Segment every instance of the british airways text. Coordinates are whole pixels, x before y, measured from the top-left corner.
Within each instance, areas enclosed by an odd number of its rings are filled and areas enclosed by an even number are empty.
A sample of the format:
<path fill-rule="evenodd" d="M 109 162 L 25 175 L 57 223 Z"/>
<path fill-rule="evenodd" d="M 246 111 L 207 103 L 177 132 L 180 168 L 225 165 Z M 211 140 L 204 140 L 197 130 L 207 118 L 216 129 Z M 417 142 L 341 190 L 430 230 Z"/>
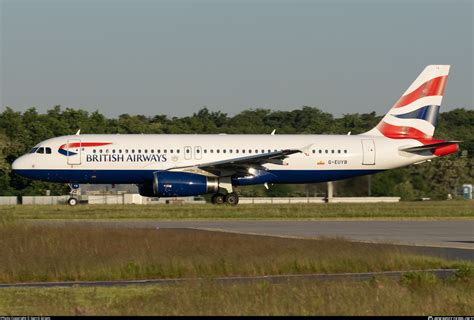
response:
<path fill-rule="evenodd" d="M 167 156 L 164 154 L 133 154 L 129 155 L 117 154 L 87 154 L 86 157 L 86 162 L 167 162 Z"/>

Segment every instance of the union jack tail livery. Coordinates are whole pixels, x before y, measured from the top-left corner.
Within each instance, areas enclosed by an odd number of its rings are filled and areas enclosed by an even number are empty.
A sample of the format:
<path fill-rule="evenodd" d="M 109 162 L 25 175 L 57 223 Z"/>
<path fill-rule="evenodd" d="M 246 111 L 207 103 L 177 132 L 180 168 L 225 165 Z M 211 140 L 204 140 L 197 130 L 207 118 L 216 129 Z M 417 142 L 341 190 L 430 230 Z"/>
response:
<path fill-rule="evenodd" d="M 444 90 L 450 67 L 449 65 L 428 65 L 421 73 L 389 111 L 377 126 L 366 134 L 368 135 L 383 136 L 394 139 L 401 139 L 405 138 L 414 139 L 432 139 L 437 123 L 439 110 L 443 96 Z"/>

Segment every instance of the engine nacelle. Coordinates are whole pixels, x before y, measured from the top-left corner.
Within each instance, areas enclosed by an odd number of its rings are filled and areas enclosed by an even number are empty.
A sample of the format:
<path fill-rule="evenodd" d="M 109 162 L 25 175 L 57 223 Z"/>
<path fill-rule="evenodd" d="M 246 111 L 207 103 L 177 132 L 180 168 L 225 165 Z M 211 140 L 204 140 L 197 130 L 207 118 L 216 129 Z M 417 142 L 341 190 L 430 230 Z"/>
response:
<path fill-rule="evenodd" d="M 141 196 L 148 197 L 156 197 L 158 196 L 154 193 L 153 186 L 150 182 L 149 184 L 139 184 L 138 187 L 139 193 Z"/>
<path fill-rule="evenodd" d="M 153 182 L 153 192 L 154 196 L 159 197 L 186 196 L 191 196 L 200 195 L 208 193 L 216 193 L 219 188 L 218 178 L 205 176 L 203 175 L 185 172 L 175 172 L 163 171 L 161 172 L 155 172 Z"/>

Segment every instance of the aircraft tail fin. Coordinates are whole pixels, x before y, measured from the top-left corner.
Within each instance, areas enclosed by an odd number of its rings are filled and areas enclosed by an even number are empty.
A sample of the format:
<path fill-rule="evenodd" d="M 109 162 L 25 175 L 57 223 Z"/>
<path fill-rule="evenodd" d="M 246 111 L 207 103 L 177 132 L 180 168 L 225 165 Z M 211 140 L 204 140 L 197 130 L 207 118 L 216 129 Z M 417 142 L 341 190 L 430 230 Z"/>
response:
<path fill-rule="evenodd" d="M 393 106 L 376 127 L 363 135 L 384 136 L 389 138 L 398 139 L 408 138 L 415 139 L 432 139 L 438 120 L 438 116 L 449 71 L 451 65 L 428 65 Z"/>

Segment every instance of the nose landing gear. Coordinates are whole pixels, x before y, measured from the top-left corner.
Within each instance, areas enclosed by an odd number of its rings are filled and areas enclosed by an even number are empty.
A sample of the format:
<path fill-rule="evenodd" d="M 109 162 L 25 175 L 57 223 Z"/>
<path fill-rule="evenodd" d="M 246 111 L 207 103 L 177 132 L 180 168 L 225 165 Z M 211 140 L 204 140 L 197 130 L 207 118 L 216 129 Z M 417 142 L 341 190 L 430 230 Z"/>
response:
<path fill-rule="evenodd" d="M 70 190 L 70 197 L 67 202 L 70 206 L 74 206 L 78 204 L 78 200 L 77 197 L 79 193 L 80 184 L 69 184 Z"/>

